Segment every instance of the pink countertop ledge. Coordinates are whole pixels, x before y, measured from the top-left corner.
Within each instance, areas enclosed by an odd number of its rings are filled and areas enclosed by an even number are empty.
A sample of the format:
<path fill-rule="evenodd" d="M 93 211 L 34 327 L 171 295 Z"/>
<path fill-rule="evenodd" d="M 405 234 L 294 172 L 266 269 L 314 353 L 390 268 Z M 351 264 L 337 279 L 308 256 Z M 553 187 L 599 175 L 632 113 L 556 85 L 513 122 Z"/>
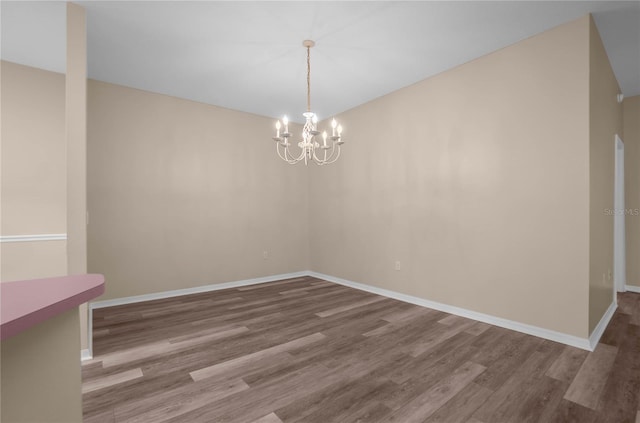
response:
<path fill-rule="evenodd" d="M 0 339 L 4 340 L 20 333 L 37 324 L 98 297 L 104 293 L 104 276 L 97 274 L 87 274 L 8 282 L 0 283 L 0 323 Z"/>

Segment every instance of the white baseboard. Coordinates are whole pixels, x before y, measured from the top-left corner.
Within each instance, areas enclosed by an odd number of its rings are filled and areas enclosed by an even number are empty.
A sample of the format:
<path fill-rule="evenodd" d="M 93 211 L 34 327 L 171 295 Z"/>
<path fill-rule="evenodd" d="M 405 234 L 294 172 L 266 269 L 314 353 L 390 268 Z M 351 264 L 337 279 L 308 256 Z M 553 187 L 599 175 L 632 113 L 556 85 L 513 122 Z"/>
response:
<path fill-rule="evenodd" d="M 81 361 L 84 361 L 92 359 L 92 356 L 89 350 L 90 349 L 85 349 L 81 350 Z"/>
<path fill-rule="evenodd" d="M 155 300 L 206 292 L 239 287 L 288 279 L 307 276 L 310 272 L 306 271 L 300 271 L 302 272 L 289 273 L 237 281 L 215 284 L 206 285 L 183 289 L 126 297 L 108 300 L 92 302 L 89 304 L 90 310 L 95 309 Z"/>
<path fill-rule="evenodd" d="M 408 295 L 385 289 L 359 283 L 315 272 L 309 272 L 308 275 L 325 280 L 401 301 L 437 310 L 512 330 L 550 340 L 572 346 L 582 349 L 592 351 L 595 346 L 592 346 L 590 339 L 578 337 L 551 330 L 530 325 L 494 316 L 469 310 Z"/>
<path fill-rule="evenodd" d="M 88 357 L 92 358 L 93 354 L 92 355 L 93 349 L 93 324 L 92 326 L 93 318 L 93 310 L 89 302 L 87 313 L 87 330 L 88 334 L 87 335 L 87 339 L 88 349 L 86 350 L 88 353 Z"/>
<path fill-rule="evenodd" d="M 617 302 L 615 301 L 610 304 L 610 305 L 605 313 L 593 331 L 589 338 L 590 350 L 593 351 L 597 345 L 600 339 L 609 323 L 615 312 L 617 308 Z"/>
<path fill-rule="evenodd" d="M 637 293 L 640 293 L 640 286 L 626 285 L 625 286 L 626 291 Z"/>
<path fill-rule="evenodd" d="M 239 287 L 300 277 L 310 276 L 364 291 L 384 296 L 405 302 L 437 310 L 542 338 L 586 350 L 593 351 L 616 309 L 616 304 L 613 302 L 589 338 L 583 338 L 478 312 L 401 293 L 311 271 L 298 272 L 203 286 L 162 292 L 95 302 L 89 304 L 90 315 L 94 309 L 174 297 Z M 89 350 L 82 350 L 83 360 L 92 358 Z M 627 286 L 627 290 L 640 293 L 640 288 L 632 287 Z"/>

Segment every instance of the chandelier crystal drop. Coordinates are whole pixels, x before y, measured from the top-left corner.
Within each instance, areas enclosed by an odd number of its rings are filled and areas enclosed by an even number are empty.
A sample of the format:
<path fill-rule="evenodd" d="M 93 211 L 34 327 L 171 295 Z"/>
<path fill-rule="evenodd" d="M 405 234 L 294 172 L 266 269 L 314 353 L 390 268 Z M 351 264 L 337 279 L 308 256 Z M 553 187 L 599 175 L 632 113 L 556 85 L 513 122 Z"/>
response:
<path fill-rule="evenodd" d="M 341 146 L 344 142 L 342 139 L 342 126 L 333 118 L 331 122 L 331 136 L 328 136 L 327 131 L 320 132 L 317 128 L 318 118 L 311 110 L 310 95 L 311 91 L 310 84 L 310 50 L 316 43 L 311 40 L 304 40 L 303 45 L 307 50 L 307 111 L 303 114 L 305 121 L 302 132 L 302 139 L 297 144 L 300 150 L 299 153 L 292 152 L 289 140 L 292 134 L 289 131 L 289 122 L 286 116 L 276 122 L 276 136 L 272 138 L 276 143 L 276 147 L 279 157 L 290 164 L 295 164 L 304 160 L 305 166 L 311 161 L 319 165 L 324 165 L 332 163 L 336 161 L 340 155 Z M 322 134 L 322 143 L 315 140 L 315 136 Z"/>

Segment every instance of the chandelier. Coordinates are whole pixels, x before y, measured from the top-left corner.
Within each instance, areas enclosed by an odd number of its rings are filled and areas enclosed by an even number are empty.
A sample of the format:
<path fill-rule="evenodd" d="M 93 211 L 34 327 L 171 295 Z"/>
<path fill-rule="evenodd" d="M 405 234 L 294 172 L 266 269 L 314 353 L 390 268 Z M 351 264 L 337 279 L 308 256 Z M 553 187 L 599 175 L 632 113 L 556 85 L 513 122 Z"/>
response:
<path fill-rule="evenodd" d="M 336 161 L 340 155 L 341 146 L 344 142 L 341 137 L 342 133 L 342 126 L 337 123 L 335 119 L 332 119 L 331 126 L 332 133 L 329 137 L 326 131 L 322 131 L 322 143 L 315 140 L 315 137 L 321 133 L 317 129 L 318 118 L 311 110 L 310 95 L 311 91 L 310 86 L 310 48 L 314 46 L 315 42 L 311 40 L 304 40 L 302 44 L 307 50 L 307 111 L 303 114 L 305 121 L 302 132 L 302 139 L 297 144 L 299 148 L 299 153 L 292 152 L 289 140 L 292 134 L 290 133 L 288 128 L 289 122 L 286 116 L 276 122 L 276 136 L 272 138 L 276 143 L 276 147 L 279 157 L 290 164 L 295 164 L 303 160 L 306 166 L 310 160 L 314 162 L 318 165 L 324 165 L 332 163 Z"/>

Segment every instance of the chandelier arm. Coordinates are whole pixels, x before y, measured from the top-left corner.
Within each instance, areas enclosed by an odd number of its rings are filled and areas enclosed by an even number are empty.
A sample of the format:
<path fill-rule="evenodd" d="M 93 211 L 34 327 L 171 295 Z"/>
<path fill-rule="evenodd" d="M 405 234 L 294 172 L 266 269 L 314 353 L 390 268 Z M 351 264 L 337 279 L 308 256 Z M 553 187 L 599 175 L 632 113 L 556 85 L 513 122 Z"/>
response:
<path fill-rule="evenodd" d="M 330 154 L 329 153 L 327 157 L 327 150 L 325 150 L 325 159 L 323 160 L 323 164 L 329 164 L 334 162 L 337 160 L 337 156 L 339 156 L 340 148 L 339 144 L 337 150 L 336 149 L 336 145 L 338 145 L 334 142 L 333 144 L 332 142 L 332 146 Z M 336 157 L 336 153 L 337 151 L 337 155 Z"/>
<path fill-rule="evenodd" d="M 326 162 L 329 160 L 330 160 L 334 153 L 335 149 L 335 143 L 332 143 L 332 146 L 331 151 L 328 157 L 327 156 L 327 151 L 329 150 L 324 150 L 324 162 Z"/>
<path fill-rule="evenodd" d="M 302 158 L 302 156 L 295 157 L 290 153 L 292 152 L 288 151 L 288 157 L 289 157 L 287 161 L 290 164 L 295 164 L 299 162 Z"/>
<path fill-rule="evenodd" d="M 280 144 L 278 141 L 276 144 L 276 148 L 278 156 L 283 160 L 285 161 L 289 161 L 286 158 L 286 149 L 285 147 L 284 152 L 285 156 L 282 155 L 280 151 Z"/>
<path fill-rule="evenodd" d="M 287 161 L 288 162 L 290 161 L 289 156 L 289 148 L 288 146 L 286 147 L 283 146 L 282 149 L 283 160 Z"/>
<path fill-rule="evenodd" d="M 324 163 L 322 164 L 331 164 L 335 162 L 339 158 L 341 150 L 339 144 L 337 150 L 335 150 L 335 158 L 334 156 L 334 152 L 333 150 L 328 160 Z"/>
<path fill-rule="evenodd" d="M 337 161 L 340 156 L 341 151 L 341 147 L 339 145 L 337 151 L 335 158 L 329 163 L 335 163 L 333 162 Z"/>
<path fill-rule="evenodd" d="M 277 147 L 277 151 L 280 158 L 290 164 L 294 164 L 297 162 L 293 160 L 292 160 L 287 157 L 288 155 L 288 147 L 283 147 L 283 152 L 281 155 L 280 150 L 281 145 L 278 142 Z"/>
<path fill-rule="evenodd" d="M 294 160 L 296 163 L 302 160 L 304 157 L 306 153 L 306 150 L 303 148 L 302 147 L 300 153 L 297 157 L 292 154 L 291 151 L 292 150 L 289 150 L 289 154 L 292 160 Z"/>
<path fill-rule="evenodd" d="M 323 149 L 323 163 L 326 163 L 327 161 L 327 151 L 328 151 L 327 149 Z M 332 150 L 331 154 L 333 154 L 333 148 L 332 146 Z M 328 156 L 331 157 L 331 156 L 332 155 Z"/>
<path fill-rule="evenodd" d="M 316 154 L 316 149 L 314 148 L 311 155 L 312 156 L 312 160 L 317 163 L 321 162 L 321 161 Z"/>
<path fill-rule="evenodd" d="M 280 150 L 281 145 L 278 142 L 277 146 L 278 156 L 285 161 L 290 164 L 295 164 L 301 160 L 302 160 L 304 152 L 304 149 L 302 152 L 298 157 L 295 157 L 291 152 L 291 151 L 287 145 L 287 147 L 283 147 L 283 151 L 281 155 Z"/>
<path fill-rule="evenodd" d="M 315 148 L 313 151 L 313 157 L 315 162 L 319 164 L 324 163 L 327 161 L 327 149 L 323 149 L 323 159 L 320 159 L 316 154 Z M 331 156 L 332 155 L 328 156 L 331 157 Z M 333 150 L 332 153 L 333 155 Z"/>

